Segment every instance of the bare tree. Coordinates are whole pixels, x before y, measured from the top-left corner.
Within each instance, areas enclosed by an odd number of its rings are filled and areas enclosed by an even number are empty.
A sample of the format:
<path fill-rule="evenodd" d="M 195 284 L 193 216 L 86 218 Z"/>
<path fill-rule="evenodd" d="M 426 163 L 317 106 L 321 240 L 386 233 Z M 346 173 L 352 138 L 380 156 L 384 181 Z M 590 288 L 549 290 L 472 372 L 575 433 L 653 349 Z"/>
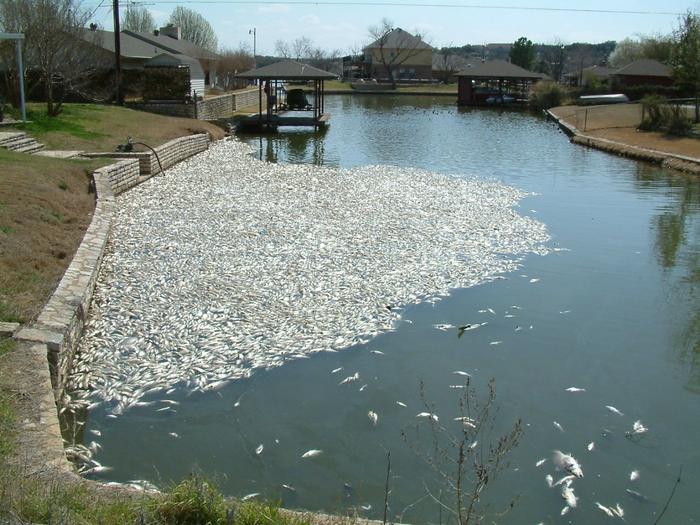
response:
<path fill-rule="evenodd" d="M 488 393 L 482 402 L 468 378 L 463 387 L 463 392 L 458 401 L 459 415 L 452 424 L 441 424 L 434 406 L 427 399 L 424 386 L 421 382 L 421 395 L 426 411 L 418 415 L 426 417 L 411 430 L 405 428 L 402 434 L 404 439 L 418 455 L 423 457 L 437 474 L 440 481 L 440 493 L 448 493 L 448 498 L 437 497 L 432 489 L 424 482 L 426 494 L 461 525 L 481 523 L 491 514 L 489 507 L 482 504 L 482 496 L 487 487 L 508 464 L 507 456 L 518 444 L 523 433 L 522 420 L 516 420 L 511 430 L 492 441 L 497 410 L 495 404 L 496 394 L 494 379 L 488 383 Z M 501 517 L 515 505 L 517 497 L 509 502 L 504 511 L 497 513 Z M 428 436 L 424 437 L 421 432 L 427 427 Z M 457 431 L 452 430 L 451 425 L 460 427 Z"/>
<path fill-rule="evenodd" d="M 121 24 L 122 29 L 130 30 L 140 32 L 146 32 L 150 33 L 156 29 L 155 22 L 150 12 L 144 6 L 128 5 L 124 14 Z"/>
<path fill-rule="evenodd" d="M 287 59 L 292 57 L 292 53 L 288 43 L 282 40 L 277 40 L 274 45 L 275 45 L 275 54 L 279 57 Z"/>
<path fill-rule="evenodd" d="M 422 36 L 418 31 L 413 35 L 399 28 L 394 28 L 391 21 L 384 18 L 379 25 L 373 26 L 368 29 L 369 36 L 374 41 L 366 48 L 372 55 L 372 61 L 376 59 L 383 65 L 388 79 L 392 86 L 396 86 L 395 75 L 396 69 L 430 47 L 423 41 Z"/>
<path fill-rule="evenodd" d="M 200 14 L 192 10 L 182 6 L 177 6 L 170 15 L 169 20 L 169 24 L 180 27 L 182 32 L 182 38 L 211 51 L 216 51 L 218 44 L 218 40 L 214 31 L 209 22 Z"/>
<path fill-rule="evenodd" d="M 90 13 L 81 9 L 79 3 L 73 0 L 3 0 L 0 4 L 0 24 L 4 31 L 25 33 L 26 68 L 33 73 L 28 79 L 35 79 L 43 88 L 47 103 L 47 111 L 50 116 L 59 115 L 65 94 L 70 91 L 79 92 L 101 66 L 106 63 L 106 55 L 90 42 L 91 32 L 85 29 Z"/>
<path fill-rule="evenodd" d="M 237 49 L 221 49 L 220 54 L 221 58 L 218 66 L 220 81 L 224 90 L 230 90 L 235 89 L 240 86 L 235 77 L 238 73 L 252 69 L 254 67 L 255 61 L 249 49 L 245 46 L 241 46 Z"/>

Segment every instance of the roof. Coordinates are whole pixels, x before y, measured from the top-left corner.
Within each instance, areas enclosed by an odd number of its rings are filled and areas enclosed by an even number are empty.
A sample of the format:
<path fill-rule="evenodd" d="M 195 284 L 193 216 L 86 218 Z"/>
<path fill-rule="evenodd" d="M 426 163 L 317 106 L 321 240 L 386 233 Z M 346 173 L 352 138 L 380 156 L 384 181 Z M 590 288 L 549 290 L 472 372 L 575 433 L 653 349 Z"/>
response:
<path fill-rule="evenodd" d="M 670 68 L 658 61 L 651 59 L 639 59 L 611 73 L 612 75 L 627 76 L 640 76 L 663 77 L 671 78 L 672 74 Z"/>
<path fill-rule="evenodd" d="M 133 37 L 122 32 L 120 35 L 120 56 L 127 58 L 150 58 L 158 54 L 163 52 L 163 49 Z M 109 31 L 84 29 L 82 36 L 84 40 L 114 54 L 115 41 L 114 36 L 114 32 Z"/>
<path fill-rule="evenodd" d="M 237 75 L 238 78 L 279 80 L 315 80 L 336 79 L 338 75 L 292 60 L 284 60 L 266 66 L 248 71 Z"/>
<path fill-rule="evenodd" d="M 509 62 L 501 60 L 492 60 L 477 64 L 472 67 L 464 69 L 456 74 L 455 76 L 478 78 L 511 79 L 542 79 L 544 75 L 527 70 Z"/>
<path fill-rule="evenodd" d="M 419 37 L 405 31 L 400 28 L 396 28 L 387 33 L 371 44 L 365 47 L 364 49 L 373 49 L 377 48 L 392 49 L 408 49 L 412 50 L 417 49 L 432 49 L 432 47 L 426 43 Z"/>
<path fill-rule="evenodd" d="M 173 54 L 182 54 L 199 59 L 212 60 L 216 60 L 221 59 L 219 55 L 201 47 L 187 40 L 181 39 L 177 39 L 161 34 L 156 35 L 152 33 L 127 30 L 125 29 L 123 33 L 148 43 L 156 45 L 164 50 Z"/>
<path fill-rule="evenodd" d="M 144 64 L 145 67 L 154 66 L 188 66 L 190 70 L 190 76 L 196 78 L 204 78 L 204 72 L 199 61 L 195 58 L 180 54 L 173 54 L 165 52 L 167 53 L 161 53 L 147 60 Z"/>

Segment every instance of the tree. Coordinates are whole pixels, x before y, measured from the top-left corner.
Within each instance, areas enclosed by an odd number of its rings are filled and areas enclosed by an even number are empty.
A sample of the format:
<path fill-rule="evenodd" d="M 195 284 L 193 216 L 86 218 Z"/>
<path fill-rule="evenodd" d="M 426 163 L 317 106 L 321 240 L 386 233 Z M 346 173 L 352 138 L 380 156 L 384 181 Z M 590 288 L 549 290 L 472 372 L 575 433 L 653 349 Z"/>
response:
<path fill-rule="evenodd" d="M 218 44 L 218 40 L 213 29 L 207 20 L 200 14 L 192 10 L 182 6 L 177 6 L 170 15 L 168 24 L 180 27 L 182 32 L 182 38 L 211 51 L 216 51 Z"/>
<path fill-rule="evenodd" d="M 220 81 L 224 90 L 231 90 L 239 86 L 235 78 L 238 73 L 252 69 L 255 63 L 254 57 L 248 48 L 241 45 L 238 49 L 221 49 L 220 54 L 221 58 L 218 66 Z"/>
<path fill-rule="evenodd" d="M 153 18 L 149 11 L 144 7 L 133 5 L 128 5 L 126 9 L 125 13 L 121 22 L 121 29 L 150 33 L 157 29 Z"/>
<path fill-rule="evenodd" d="M 394 28 L 391 21 L 384 18 L 379 25 L 368 28 L 369 37 L 373 40 L 369 47 L 372 54 L 372 59 L 378 59 L 385 69 L 388 79 L 392 86 L 396 86 L 395 73 L 397 68 L 429 47 L 422 39 L 423 35 L 416 31 L 415 36 L 399 28 Z"/>
<path fill-rule="evenodd" d="M 673 48 L 672 59 L 675 77 L 681 85 L 693 93 L 695 100 L 695 123 L 700 122 L 700 16 L 689 11 L 681 17 L 679 26 L 675 32 L 675 44 Z"/>
<path fill-rule="evenodd" d="M 516 40 L 511 48 L 509 56 L 512 63 L 526 69 L 530 69 L 535 59 L 535 52 L 534 43 L 525 37 L 521 37 Z"/>
<path fill-rule="evenodd" d="M 29 92 L 38 84 L 42 86 L 47 102 L 47 111 L 50 117 L 60 113 L 64 95 L 69 91 L 80 92 L 99 66 L 106 64 L 106 56 L 99 53 L 99 48 L 90 42 L 90 32 L 84 29 L 89 19 L 89 13 L 85 11 L 73 0 L 3 0 L 0 4 L 0 26 L 3 31 L 25 33 L 24 45 L 26 60 L 26 70 L 36 74 L 29 76 L 29 80 L 37 78 L 33 84 L 28 82 Z M 6 62 L 14 65 L 14 58 Z"/>
<path fill-rule="evenodd" d="M 627 38 L 617 43 L 615 48 L 608 60 L 610 67 L 619 68 L 639 59 L 653 59 L 665 63 L 669 62 L 673 45 L 672 41 L 668 36 L 658 35 L 654 35 L 646 36 L 642 35 L 634 39 Z"/>

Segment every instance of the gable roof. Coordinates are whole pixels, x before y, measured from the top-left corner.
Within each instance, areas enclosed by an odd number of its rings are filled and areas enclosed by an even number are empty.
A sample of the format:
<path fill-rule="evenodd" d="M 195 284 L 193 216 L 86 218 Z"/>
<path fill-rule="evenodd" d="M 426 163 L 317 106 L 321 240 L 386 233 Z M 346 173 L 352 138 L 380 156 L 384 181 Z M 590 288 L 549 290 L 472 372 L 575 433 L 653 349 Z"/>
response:
<path fill-rule="evenodd" d="M 315 80 L 336 79 L 338 75 L 292 60 L 284 60 L 266 66 L 248 71 L 237 75 L 238 78 L 260 79 L 267 80 Z"/>
<path fill-rule="evenodd" d="M 199 59 L 212 60 L 216 60 L 221 59 L 219 55 L 201 47 L 189 41 L 182 39 L 177 39 L 161 34 L 156 35 L 152 33 L 127 30 L 125 29 L 123 33 L 148 43 L 155 45 L 164 50 L 173 54 L 182 54 Z"/>
<path fill-rule="evenodd" d="M 120 35 L 120 55 L 125 58 L 150 58 L 164 51 L 163 49 L 148 43 L 122 32 Z M 109 52 L 114 53 L 115 43 L 114 32 L 110 31 L 84 29 L 81 36 L 85 41 Z"/>
<path fill-rule="evenodd" d="M 189 66 L 191 78 L 204 78 L 204 72 L 199 61 L 195 58 L 180 54 L 174 54 L 163 52 L 147 60 L 144 64 L 145 67 L 169 66 L 173 67 L 180 66 Z"/>
<path fill-rule="evenodd" d="M 629 76 L 640 76 L 663 77 L 669 78 L 672 76 L 671 69 L 657 60 L 649 59 L 639 59 L 611 73 L 612 75 Z"/>
<path fill-rule="evenodd" d="M 473 67 L 467 68 L 457 73 L 455 76 L 478 78 L 513 79 L 542 79 L 544 75 L 527 70 L 509 62 L 502 60 L 491 60 L 474 65 Z"/>
<path fill-rule="evenodd" d="M 376 49 L 380 48 L 389 49 L 408 49 L 412 50 L 417 49 L 432 49 L 432 47 L 426 43 L 420 38 L 405 31 L 400 28 L 396 28 L 363 49 Z"/>

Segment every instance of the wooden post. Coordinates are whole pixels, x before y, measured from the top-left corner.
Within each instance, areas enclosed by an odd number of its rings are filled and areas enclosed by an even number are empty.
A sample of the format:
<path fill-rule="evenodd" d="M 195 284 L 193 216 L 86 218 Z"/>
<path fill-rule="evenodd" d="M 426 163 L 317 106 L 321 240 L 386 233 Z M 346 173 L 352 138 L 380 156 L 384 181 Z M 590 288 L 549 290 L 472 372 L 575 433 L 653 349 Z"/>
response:
<path fill-rule="evenodd" d="M 258 116 L 260 126 L 262 123 L 262 81 L 259 80 L 258 84 L 259 92 L 259 111 Z"/>
<path fill-rule="evenodd" d="M 121 61 L 120 38 L 119 4 L 118 0 L 113 0 L 113 12 L 114 34 L 115 62 L 116 90 L 116 101 L 117 105 L 123 105 L 123 98 L 121 74 Z"/>

